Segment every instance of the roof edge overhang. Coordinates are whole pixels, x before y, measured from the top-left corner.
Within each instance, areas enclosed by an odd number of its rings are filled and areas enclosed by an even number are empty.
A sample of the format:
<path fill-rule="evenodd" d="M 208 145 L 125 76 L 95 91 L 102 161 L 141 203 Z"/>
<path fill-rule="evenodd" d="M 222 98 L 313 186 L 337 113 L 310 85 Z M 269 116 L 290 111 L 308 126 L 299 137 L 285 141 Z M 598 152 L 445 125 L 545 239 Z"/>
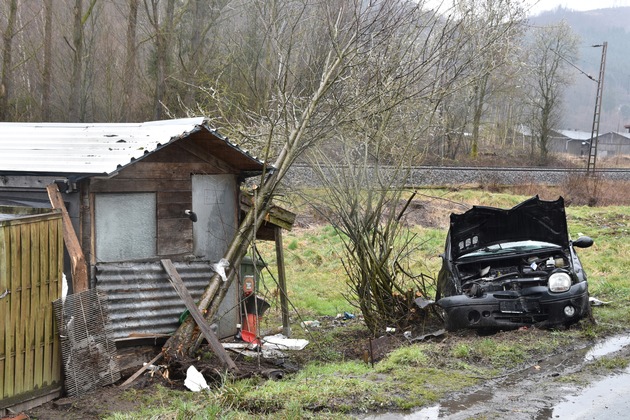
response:
<path fill-rule="evenodd" d="M 153 154 L 174 143 L 182 140 L 196 133 L 205 132 L 224 145 L 222 147 L 224 152 L 238 154 L 235 160 L 244 164 L 242 166 L 231 164 L 242 179 L 263 174 L 267 170 L 273 170 L 273 166 L 267 164 L 233 142 L 210 126 L 209 121 L 206 117 L 197 117 L 180 120 L 180 124 L 184 124 L 183 129 L 188 130 L 172 136 L 161 143 L 159 137 L 152 149 L 146 149 L 142 154 L 130 157 L 128 161 L 116 163 L 112 162 L 111 169 L 101 166 L 98 171 L 92 172 L 84 171 L 90 168 L 79 168 L 75 171 L 62 170 L 57 171 L 49 169 L 40 172 L 35 168 L 30 168 L 24 171 L 14 169 L 3 171 L 1 175 L 16 176 L 42 176 L 71 178 L 76 181 L 87 178 L 97 177 L 110 178 L 117 175 L 119 171 Z M 145 126 L 154 128 L 162 125 L 167 126 L 174 120 L 164 120 L 162 121 L 151 121 L 139 124 L 127 123 L 121 123 L 121 125 Z M 77 126 L 83 124 L 71 123 L 54 123 L 30 124 L 26 123 L 22 125 L 38 127 L 43 124 L 47 126 L 57 127 L 66 125 Z M 92 124 L 85 124 L 85 127 L 98 126 L 99 122 Z M 114 170 L 113 165 L 117 165 Z"/>
<path fill-rule="evenodd" d="M 235 143 L 231 142 L 228 138 L 219 133 L 216 129 L 210 127 L 206 118 L 202 118 L 204 119 L 192 129 L 181 134 L 180 135 L 171 137 L 168 142 L 158 144 L 156 148 L 152 151 L 146 151 L 142 156 L 138 157 L 123 165 L 118 165 L 116 170 L 106 174 L 94 174 L 90 176 L 96 176 L 103 175 L 108 178 L 114 177 L 121 170 L 153 154 L 174 143 L 203 130 L 212 135 L 226 144 L 237 153 L 238 153 L 244 156 L 253 163 L 261 168 L 257 170 L 240 171 L 240 175 L 245 178 L 262 175 L 265 167 L 265 163 L 245 150 L 241 148 Z"/>

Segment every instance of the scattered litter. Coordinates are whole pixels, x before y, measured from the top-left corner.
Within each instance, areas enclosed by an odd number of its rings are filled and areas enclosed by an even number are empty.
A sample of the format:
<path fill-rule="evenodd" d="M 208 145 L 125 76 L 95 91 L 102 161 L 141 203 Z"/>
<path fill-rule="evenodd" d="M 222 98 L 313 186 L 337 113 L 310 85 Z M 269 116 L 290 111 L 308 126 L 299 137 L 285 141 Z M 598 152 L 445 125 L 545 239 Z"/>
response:
<path fill-rule="evenodd" d="M 408 339 L 411 339 L 412 334 L 411 331 L 405 331 L 403 334 L 404 337 Z"/>
<path fill-rule="evenodd" d="M 316 328 L 320 327 L 320 322 L 316 320 L 311 320 L 307 321 L 304 321 L 299 324 L 303 327 L 301 328 Z"/>
<path fill-rule="evenodd" d="M 232 348 L 228 350 L 230 350 L 240 355 L 252 358 L 256 358 L 261 354 L 257 351 L 252 350 L 248 349 L 244 349 Z"/>
<path fill-rule="evenodd" d="M 263 358 L 268 359 L 283 359 L 287 357 L 287 354 L 279 350 L 274 348 L 269 348 L 271 349 L 262 349 L 262 354 Z"/>
<path fill-rule="evenodd" d="M 283 359 L 287 358 L 287 354 L 283 352 L 276 348 L 261 348 L 255 345 L 253 346 L 249 345 L 246 343 L 223 343 L 224 347 L 229 350 L 241 355 L 254 358 L 260 356 L 265 359 Z"/>
<path fill-rule="evenodd" d="M 338 315 L 337 313 L 336 319 L 341 320 L 347 320 L 354 319 L 357 317 L 353 314 L 348 312 L 344 312 L 343 314 L 339 313 Z"/>
<path fill-rule="evenodd" d="M 405 336 L 408 340 L 409 342 L 424 341 L 425 339 L 432 338 L 436 338 L 441 336 L 445 334 L 446 333 L 445 329 L 440 329 L 436 331 L 435 332 L 429 333 L 412 338 Z"/>
<path fill-rule="evenodd" d="M 277 335 L 267 336 L 262 338 L 262 346 L 263 350 L 277 349 L 282 350 L 301 350 L 305 348 L 309 343 L 309 341 L 305 339 L 290 339 L 281 334 L 275 334 Z"/>
<path fill-rule="evenodd" d="M 68 294 L 68 288 L 69 290 L 67 279 L 64 272 L 64 274 L 62 276 L 62 296 L 61 294 L 62 303 L 65 302 L 66 298 Z"/>
<path fill-rule="evenodd" d="M 247 349 L 252 348 L 251 344 L 250 343 L 242 342 L 231 342 L 229 343 L 222 343 L 222 346 L 226 349 L 234 350 L 235 349 Z"/>
<path fill-rule="evenodd" d="M 589 297 L 589 301 L 592 307 L 593 306 L 601 306 L 606 305 L 612 303 L 610 302 L 605 302 L 593 297 Z"/>
<path fill-rule="evenodd" d="M 419 297 L 414 300 L 414 301 L 417 306 L 422 309 L 424 309 L 429 306 L 436 302 L 432 301 L 434 300 L 427 299 L 423 297 Z"/>
<path fill-rule="evenodd" d="M 166 365 L 158 365 L 150 364 L 145 362 L 143 365 L 150 374 L 151 378 L 152 377 L 156 374 L 158 374 L 164 378 L 165 379 L 169 379 L 169 375 L 168 366 Z"/>
<path fill-rule="evenodd" d="M 222 279 L 225 283 L 227 280 L 227 278 L 226 274 L 225 269 L 229 267 L 230 264 L 228 260 L 224 258 L 221 258 L 218 262 L 211 265 L 214 272 L 218 274 Z"/>
<path fill-rule="evenodd" d="M 274 380 L 278 380 L 282 379 L 284 375 L 284 371 L 277 369 L 266 369 L 261 372 L 261 374 L 265 377 Z"/>
<path fill-rule="evenodd" d="M 385 332 L 388 333 L 394 333 L 396 332 L 396 328 L 392 327 L 386 327 Z"/>
<path fill-rule="evenodd" d="M 205 379 L 201 373 L 192 365 L 187 369 L 186 378 L 184 384 L 188 389 L 194 392 L 198 392 L 204 389 L 210 389 Z"/>

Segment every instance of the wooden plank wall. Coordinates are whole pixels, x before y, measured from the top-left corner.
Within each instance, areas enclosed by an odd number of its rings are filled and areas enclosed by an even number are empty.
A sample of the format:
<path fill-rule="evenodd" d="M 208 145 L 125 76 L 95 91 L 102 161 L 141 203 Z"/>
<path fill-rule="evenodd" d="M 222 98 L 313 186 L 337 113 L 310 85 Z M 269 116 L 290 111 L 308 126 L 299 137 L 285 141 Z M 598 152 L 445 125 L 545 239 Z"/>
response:
<path fill-rule="evenodd" d="M 202 153 L 192 143 L 185 147 L 174 144 L 123 169 L 115 176 L 109 179 L 94 179 L 90 185 L 90 193 L 155 192 L 157 205 L 157 252 L 159 256 L 171 256 L 193 252 L 193 224 L 183 211 L 192 208 L 192 174 L 214 174 L 237 173 L 212 157 L 208 152 L 201 158 Z M 88 230 L 84 228 L 83 247 L 86 254 L 90 253 L 91 249 L 86 249 L 86 244 L 93 242 L 93 238 L 85 236 Z M 84 219 L 90 219 L 90 214 L 84 214 Z"/>
<path fill-rule="evenodd" d="M 0 226 L 0 295 L 8 291 L 7 295 L 0 300 L 0 407 L 6 402 L 17 402 L 21 394 L 28 396 L 46 389 L 56 388 L 61 382 L 61 362 L 59 341 L 54 323 L 52 301 L 61 297 L 63 260 L 63 240 L 62 221 L 60 213 L 44 215 L 6 221 Z"/>

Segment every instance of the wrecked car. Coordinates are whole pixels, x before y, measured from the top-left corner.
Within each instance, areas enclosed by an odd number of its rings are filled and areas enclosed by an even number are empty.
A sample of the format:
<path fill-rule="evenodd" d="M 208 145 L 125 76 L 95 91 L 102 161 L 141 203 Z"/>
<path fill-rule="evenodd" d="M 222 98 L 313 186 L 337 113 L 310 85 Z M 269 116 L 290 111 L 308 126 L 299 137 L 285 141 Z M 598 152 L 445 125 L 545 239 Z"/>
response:
<path fill-rule="evenodd" d="M 449 232 L 447 236 L 441 269 L 438 275 L 436 303 L 442 309 L 447 330 L 471 328 L 483 331 L 514 329 L 525 326 L 551 327 L 568 326 L 590 314 L 587 278 L 574 248 L 585 248 L 593 245 L 593 240 L 585 235 L 571 242 L 568 232 L 563 198 L 553 201 L 544 201 L 535 196 L 510 209 L 476 206 L 462 214 L 451 214 Z"/>

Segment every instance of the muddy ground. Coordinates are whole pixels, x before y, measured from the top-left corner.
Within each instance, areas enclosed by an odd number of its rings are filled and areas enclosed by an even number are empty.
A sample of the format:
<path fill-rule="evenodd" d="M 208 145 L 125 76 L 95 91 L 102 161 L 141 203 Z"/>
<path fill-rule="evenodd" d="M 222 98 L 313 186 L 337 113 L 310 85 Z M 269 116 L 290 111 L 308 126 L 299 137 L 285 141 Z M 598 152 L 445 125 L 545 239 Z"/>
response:
<path fill-rule="evenodd" d="M 410 416 L 417 419 L 442 417 L 458 419 L 477 418 L 544 419 L 551 418 L 552 403 L 610 372 L 594 369 L 592 360 L 586 360 L 584 356 L 596 342 L 586 339 L 578 339 L 568 348 L 557 349 L 553 352 L 534 355 L 530 363 L 514 371 L 502 374 L 471 389 L 448 396 L 437 406 L 428 407 Z M 137 410 L 143 403 L 139 395 L 150 395 L 156 392 L 156 385 L 185 391 L 183 372 L 189 363 L 183 362 L 170 367 L 168 378 L 158 374 L 144 374 L 130 386 L 136 392 L 123 392 L 118 386 L 135 371 L 123 371 L 123 377 L 117 384 L 99 389 L 89 394 L 76 398 L 62 398 L 26 412 L 31 418 L 55 420 L 60 419 L 98 419 L 114 412 L 127 412 Z M 466 211 L 466 206 L 445 200 L 419 196 L 406 214 L 407 223 L 435 227 L 444 227 L 448 225 L 448 214 L 452 211 Z M 367 342 L 360 329 L 346 328 L 358 319 L 341 325 L 331 318 L 321 318 L 322 330 L 335 330 L 334 351 L 344 354 L 344 360 L 355 359 L 370 363 L 369 357 L 366 353 Z M 260 366 L 256 363 L 234 356 L 242 376 L 261 375 L 263 371 L 281 370 L 290 372 L 321 356 L 317 351 L 317 343 L 313 343 L 280 366 L 270 361 Z M 391 334 L 372 344 L 375 362 L 392 350 L 408 343 L 401 335 Z M 446 334 L 435 339 L 457 343 L 476 339 L 475 332 L 463 332 L 455 334 Z M 199 364 L 196 360 L 195 365 L 210 379 L 220 380 L 216 363 Z M 297 224 L 306 227 L 322 222 L 316 215 L 302 213 Z M 618 351 L 621 358 L 630 358 L 630 349 L 626 346 Z M 403 413 L 388 413 L 384 418 L 399 418 Z M 541 330 L 535 334 L 550 334 Z M 520 334 L 517 330 L 505 334 Z M 441 326 L 435 325 L 434 331 Z"/>
<path fill-rule="evenodd" d="M 168 369 L 160 370 L 152 374 L 147 372 L 138 377 L 128 388 L 132 392 L 126 392 L 120 386 L 138 369 L 128 369 L 122 373 L 122 378 L 114 385 L 101 388 L 79 397 L 66 397 L 50 402 L 26 412 L 30 418 L 48 420 L 83 420 L 98 419 L 115 412 L 129 412 L 140 408 L 143 400 L 150 400 L 150 396 L 155 393 L 158 385 L 166 388 L 190 392 L 184 385 L 185 371 L 190 365 L 194 365 L 204 376 L 210 385 L 220 384 L 223 379 L 224 370 L 215 356 L 207 358 L 183 359 L 169 364 Z M 230 351 L 230 355 L 238 368 L 238 372 L 233 375 L 237 378 L 257 376 L 271 380 L 282 380 L 282 376 L 296 371 L 310 361 L 321 360 L 322 351 L 321 344 L 323 335 L 334 335 L 334 339 L 326 341 L 326 347 L 333 346 L 336 353 L 345 360 L 362 360 L 368 363 L 380 361 L 391 351 L 409 342 L 400 334 L 389 334 L 370 341 L 366 339 L 367 329 L 362 328 L 361 319 L 339 320 L 333 317 L 319 317 L 320 326 L 310 334 L 310 343 L 304 350 L 292 353 L 285 359 L 257 359 L 250 356 L 246 357 Z M 199 353 L 207 356 L 212 354 L 209 348 L 202 346 Z"/>
<path fill-rule="evenodd" d="M 461 392 L 451 394 L 435 405 L 404 414 L 405 419 L 420 419 L 427 420 L 445 418 L 453 420 L 482 419 L 537 420 L 561 418 L 584 419 L 628 418 L 627 387 L 613 387 L 615 383 L 628 383 L 630 379 L 630 370 L 620 367 L 611 369 L 602 367 L 602 357 L 630 360 L 630 337 L 627 332 L 593 342 L 577 342 L 571 347 L 550 355 L 546 355 L 536 362 L 502 375 Z M 403 413 L 386 413 L 363 416 L 364 420 L 389 420 L 403 417 Z"/>
<path fill-rule="evenodd" d="M 362 414 L 357 414 L 357 418 L 392 419 L 407 415 L 413 419 L 467 419 L 472 418 L 551 419 L 554 404 L 588 384 L 615 372 L 595 366 L 596 358 L 587 356 L 597 342 L 584 339 L 577 340 L 568 347 L 554 350 L 551 354 L 541 353 L 532 357 L 529 362 L 511 371 L 502 373 L 472 388 L 449 395 L 434 406 L 421 408 L 417 411 Z M 144 374 L 131 385 L 132 392 L 125 392 L 118 388 L 125 378 L 121 379 L 117 384 L 99 389 L 89 394 L 76 398 L 63 398 L 26 412 L 31 418 L 56 420 L 67 419 L 98 419 L 114 412 L 126 412 L 138 409 L 146 397 L 155 393 L 157 384 L 170 389 L 185 390 L 183 371 L 192 361 L 183 361 L 170 367 L 168 379 L 158 374 Z M 358 328 L 348 328 L 330 323 L 330 318 L 321 318 L 323 330 L 336 328 L 335 351 L 344 353 L 344 358 L 370 361 L 366 352 L 368 344 Z M 315 342 L 312 349 L 298 353 L 282 364 L 265 361 L 258 367 L 258 362 L 233 356 L 240 370 L 239 376 L 259 375 L 280 370 L 286 373 L 296 370 L 318 354 Z M 373 342 L 374 357 L 377 362 L 390 351 L 409 343 L 401 335 L 391 334 Z M 195 364 L 210 381 L 220 381 L 219 367 L 215 362 L 194 360 Z M 459 332 L 430 339 L 441 341 L 448 340 L 452 344 L 479 339 L 474 332 Z M 630 339 L 625 338 L 625 346 L 611 347 L 605 355 L 630 359 Z M 500 334 L 551 334 L 546 330 L 529 331 L 525 332 L 513 331 Z"/>

